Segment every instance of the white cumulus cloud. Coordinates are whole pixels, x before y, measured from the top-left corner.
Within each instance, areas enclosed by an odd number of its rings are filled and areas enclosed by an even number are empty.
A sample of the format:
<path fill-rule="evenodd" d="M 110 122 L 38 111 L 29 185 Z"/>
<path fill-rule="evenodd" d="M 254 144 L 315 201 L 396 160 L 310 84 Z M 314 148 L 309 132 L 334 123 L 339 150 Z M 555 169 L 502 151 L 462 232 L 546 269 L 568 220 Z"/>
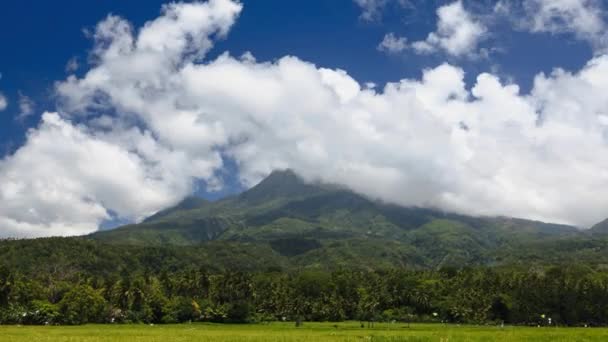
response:
<path fill-rule="evenodd" d="M 471 56 L 476 54 L 478 44 L 483 38 L 487 31 L 486 27 L 479 21 L 474 19 L 472 16 L 464 7 L 461 0 L 458 0 L 454 2 L 437 8 L 437 28 L 435 32 L 431 32 L 425 40 L 413 42 L 412 47 L 417 53 L 424 54 L 432 53 L 438 51 L 442 51 L 450 55 L 458 57 L 467 55 Z"/>
<path fill-rule="evenodd" d="M 598 56 L 577 72 L 561 70 L 537 75 L 531 92 L 523 95 L 516 84 L 507 84 L 491 73 L 481 73 L 472 87 L 465 86 L 463 70 L 447 63 L 423 71 L 421 79 L 405 79 L 379 87 L 362 86 L 344 70 L 323 68 L 294 56 L 284 56 L 271 62 L 257 61 L 251 53 L 238 59 L 225 53 L 212 60 L 204 58 L 216 38 L 225 36 L 241 10 L 240 4 L 227 0 L 215 0 L 204 3 L 166 5 L 161 16 L 136 32 L 126 20 L 111 15 L 97 26 L 92 59 L 97 62 L 80 78 L 73 76 L 55 85 L 61 102 L 58 113 L 45 113 L 39 126 L 29 132 L 26 144 L 0 162 L 0 225 L 4 236 L 68 235 L 91 232 L 112 214 L 128 220 L 138 220 L 177 201 L 191 192 L 195 180 L 222 185 L 215 175 L 223 167 L 222 155 L 235 159 L 242 183 L 251 186 L 276 168 L 291 168 L 307 178 L 342 184 L 368 196 L 403 205 L 425 206 L 474 215 L 507 215 L 588 226 L 606 217 L 605 205 L 608 196 L 608 100 L 608 56 Z"/>
<path fill-rule="evenodd" d="M 0 161 L 0 235 L 25 237 L 82 234 L 95 231 L 101 223 L 113 214 L 128 220 L 137 221 L 179 200 L 191 192 L 193 179 L 205 179 L 213 182 L 213 171 L 222 165 L 218 151 L 204 150 L 204 159 L 189 155 L 184 147 L 176 148 L 161 142 L 151 130 L 139 128 L 103 113 L 109 107 L 97 106 L 97 114 L 81 125 L 74 125 L 70 119 L 74 113 L 45 113 L 39 126 L 29 132 L 25 144 L 14 153 Z M 98 96 L 105 96 L 96 87 L 122 74 L 125 88 L 124 100 L 147 101 L 146 97 L 162 96 L 164 87 L 172 88 L 168 78 L 184 64 L 200 57 L 212 46 L 212 38 L 224 37 L 241 10 L 241 4 L 226 0 L 213 0 L 206 3 L 178 4 L 165 5 L 161 16 L 145 25 L 136 37 L 132 36 L 131 25 L 118 17 L 110 16 L 98 25 L 95 35 L 96 42 L 93 55 L 99 65 L 87 74 L 88 87 L 83 83 L 71 90 L 87 96 L 82 101 L 98 102 Z M 184 117 L 176 118 L 166 130 L 204 137 L 209 133 L 194 123 L 189 132 L 181 131 L 179 125 L 189 126 Z M 71 76 L 60 89 L 64 90 L 70 87 Z"/>
<path fill-rule="evenodd" d="M 119 137 L 111 137 L 82 126 L 75 125 L 54 113 L 44 113 L 40 126 L 29 131 L 25 145 L 14 154 L 0 161 L 0 198 L 3 204 L 0 208 L 0 224 L 2 236 L 33 237 L 51 235 L 72 235 L 93 232 L 104 219 L 109 219 L 112 211 L 125 218 L 135 221 L 177 200 L 189 192 L 189 179 L 182 177 L 181 171 L 176 174 L 171 170 L 189 165 L 189 161 L 183 160 L 158 146 L 150 134 L 132 129 L 121 133 Z"/>

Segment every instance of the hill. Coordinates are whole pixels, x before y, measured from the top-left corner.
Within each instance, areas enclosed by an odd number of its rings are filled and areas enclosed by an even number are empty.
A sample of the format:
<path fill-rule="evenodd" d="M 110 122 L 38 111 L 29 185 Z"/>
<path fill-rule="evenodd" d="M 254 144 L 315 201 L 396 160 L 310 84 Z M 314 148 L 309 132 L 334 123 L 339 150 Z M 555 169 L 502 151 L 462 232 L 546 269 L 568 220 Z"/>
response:
<path fill-rule="evenodd" d="M 608 234 L 608 219 L 606 219 L 592 226 L 588 233 L 590 233 L 594 235 L 604 235 Z"/>

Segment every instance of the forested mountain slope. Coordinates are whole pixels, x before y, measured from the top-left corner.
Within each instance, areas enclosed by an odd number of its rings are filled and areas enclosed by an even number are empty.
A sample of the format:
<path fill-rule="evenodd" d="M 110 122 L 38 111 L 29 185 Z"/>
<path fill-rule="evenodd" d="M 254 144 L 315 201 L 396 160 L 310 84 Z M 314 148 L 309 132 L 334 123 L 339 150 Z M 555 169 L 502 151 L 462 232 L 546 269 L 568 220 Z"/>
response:
<path fill-rule="evenodd" d="M 561 245 L 570 246 L 582 240 L 589 242 L 597 253 L 598 242 L 585 233 L 574 227 L 506 217 L 476 217 L 447 213 L 432 209 L 398 206 L 370 199 L 344 188 L 329 184 L 307 183 L 291 170 L 274 172 L 256 186 L 240 194 L 214 202 L 193 198 L 187 199 L 175 207 L 160 212 L 141 223 L 92 234 L 88 238 L 96 241 L 118 245 L 155 246 L 216 246 L 228 243 L 245 246 L 256 246 L 288 264 L 309 267 L 320 267 L 355 264 L 362 267 L 393 266 L 438 267 L 449 265 L 492 265 L 523 261 L 520 257 L 554 262 L 565 255 L 557 255 Z M 572 253 L 585 253 L 584 245 Z"/>

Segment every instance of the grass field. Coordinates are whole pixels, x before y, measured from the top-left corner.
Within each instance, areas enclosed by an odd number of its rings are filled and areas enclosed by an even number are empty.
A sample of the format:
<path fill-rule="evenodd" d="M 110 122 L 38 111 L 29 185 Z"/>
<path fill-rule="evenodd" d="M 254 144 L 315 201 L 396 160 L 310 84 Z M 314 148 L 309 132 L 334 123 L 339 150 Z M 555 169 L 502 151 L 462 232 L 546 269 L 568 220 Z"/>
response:
<path fill-rule="evenodd" d="M 412 324 L 409 328 L 404 324 L 377 324 L 373 329 L 361 328 L 358 322 L 344 322 L 340 323 L 305 323 L 303 327 L 296 328 L 292 323 L 277 323 L 253 325 L 199 324 L 164 325 L 97 325 L 75 326 L 0 326 L 0 341 L 30 342 L 39 341 L 152 341 L 166 342 L 171 341 L 276 341 L 284 342 L 299 341 L 313 342 L 318 341 L 488 341 L 608 341 L 608 329 L 598 328 L 559 328 L 509 327 L 467 326 L 432 324 Z"/>

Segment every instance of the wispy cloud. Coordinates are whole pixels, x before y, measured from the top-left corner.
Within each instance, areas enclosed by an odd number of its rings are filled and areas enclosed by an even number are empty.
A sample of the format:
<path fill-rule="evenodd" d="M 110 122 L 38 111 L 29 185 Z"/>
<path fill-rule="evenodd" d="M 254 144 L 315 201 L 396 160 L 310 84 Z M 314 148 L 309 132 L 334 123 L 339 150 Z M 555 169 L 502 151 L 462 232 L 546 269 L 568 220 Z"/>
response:
<path fill-rule="evenodd" d="M 65 68 L 65 72 L 68 73 L 72 73 L 78 70 L 80 66 L 78 57 L 77 56 L 73 56 L 75 57 L 70 58 L 66 64 Z"/>
<path fill-rule="evenodd" d="M 355 3 L 360 7 L 362 11 L 360 16 L 362 20 L 371 21 L 377 20 L 382 16 L 382 12 L 388 1 L 389 0 L 354 0 Z"/>
<path fill-rule="evenodd" d="M 18 93 L 19 97 L 18 102 L 19 112 L 15 118 L 16 121 L 22 122 L 34 113 L 35 107 L 35 102 L 29 97 L 25 95 L 20 91 Z"/>
<path fill-rule="evenodd" d="M 402 52 L 407 49 L 407 39 L 404 37 L 398 37 L 392 32 L 385 35 L 383 39 L 377 47 L 378 50 L 389 53 L 398 53 Z"/>
<path fill-rule="evenodd" d="M 0 93 L 0 111 L 4 111 L 7 107 L 8 105 L 8 101 L 4 94 L 1 91 Z"/>
<path fill-rule="evenodd" d="M 495 14 L 505 16 L 512 21 L 515 29 L 527 31 L 533 33 L 548 33 L 556 35 L 563 34 L 572 34 L 578 39 L 586 40 L 592 45 L 597 54 L 606 52 L 608 48 L 608 26 L 606 22 L 606 15 L 603 1 L 593 0 L 526 0 L 522 1 L 502 0 L 495 5 Z"/>
<path fill-rule="evenodd" d="M 4 111 L 7 107 L 8 105 L 8 101 L 5 95 L 1 92 L 0 93 L 0 111 Z M 2 78 L 2 73 L 0 73 L 0 81 Z"/>

